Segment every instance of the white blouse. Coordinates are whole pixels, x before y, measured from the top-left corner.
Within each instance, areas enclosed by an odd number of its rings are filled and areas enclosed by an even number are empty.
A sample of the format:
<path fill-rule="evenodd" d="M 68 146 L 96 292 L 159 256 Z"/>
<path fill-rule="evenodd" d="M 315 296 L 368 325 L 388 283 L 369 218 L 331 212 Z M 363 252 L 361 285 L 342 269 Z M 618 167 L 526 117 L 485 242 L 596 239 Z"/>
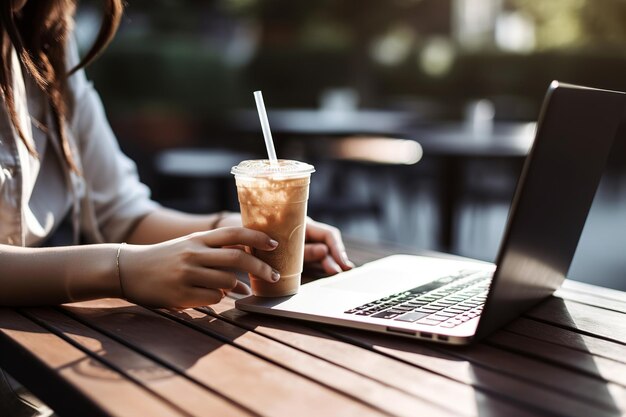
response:
<path fill-rule="evenodd" d="M 45 126 L 51 126 L 48 104 L 30 76 L 22 71 L 17 55 L 13 51 L 12 64 L 14 76 L 13 89 L 20 124 L 28 140 L 35 145 L 40 158 L 33 157 L 28 151 L 11 123 L 5 106 L 0 101 L 0 243 L 23 246 L 36 246 L 48 237 L 71 212 L 76 240 L 79 232 L 90 242 L 119 242 L 126 238 L 135 223 L 159 206 L 150 199 L 149 189 L 139 181 L 135 164 L 122 153 L 107 120 L 100 98 L 82 70 L 69 77 L 70 92 L 74 99 L 74 111 L 66 125 L 69 139 L 81 171 L 81 176 L 66 170 L 58 140 L 53 140 L 54 130 L 46 131 Z M 68 50 L 69 69 L 79 61 L 75 42 L 71 41 Z"/>

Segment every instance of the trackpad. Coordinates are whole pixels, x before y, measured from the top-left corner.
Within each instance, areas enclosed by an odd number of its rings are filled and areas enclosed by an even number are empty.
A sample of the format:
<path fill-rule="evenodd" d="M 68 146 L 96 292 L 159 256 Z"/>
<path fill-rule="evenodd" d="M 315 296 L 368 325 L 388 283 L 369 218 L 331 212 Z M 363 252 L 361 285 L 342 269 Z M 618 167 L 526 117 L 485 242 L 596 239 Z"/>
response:
<path fill-rule="evenodd" d="M 379 260 L 347 272 L 325 279 L 319 284 L 321 288 L 362 293 L 390 294 L 412 288 L 459 270 L 455 262 L 436 260 L 421 257 L 397 255 Z"/>

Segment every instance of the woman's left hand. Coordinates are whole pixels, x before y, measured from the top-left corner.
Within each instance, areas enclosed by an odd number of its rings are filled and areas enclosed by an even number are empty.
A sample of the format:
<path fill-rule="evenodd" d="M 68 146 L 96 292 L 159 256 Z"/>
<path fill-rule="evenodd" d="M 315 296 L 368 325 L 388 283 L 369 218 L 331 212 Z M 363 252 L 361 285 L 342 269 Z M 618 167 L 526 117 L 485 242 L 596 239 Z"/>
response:
<path fill-rule="evenodd" d="M 352 269 L 355 265 L 349 260 L 342 240 L 340 231 L 335 227 L 307 218 L 307 225 L 305 235 L 305 240 L 304 263 L 313 266 L 319 266 L 323 269 L 325 273 L 334 274 Z"/>
<path fill-rule="evenodd" d="M 304 262 L 307 266 L 318 267 L 322 269 L 325 273 L 334 274 L 354 268 L 354 264 L 348 259 L 339 229 L 335 227 L 307 218 L 307 225 L 305 235 L 305 241 Z M 242 226 L 241 217 L 239 213 L 228 213 L 218 223 L 217 227 L 236 226 Z"/>

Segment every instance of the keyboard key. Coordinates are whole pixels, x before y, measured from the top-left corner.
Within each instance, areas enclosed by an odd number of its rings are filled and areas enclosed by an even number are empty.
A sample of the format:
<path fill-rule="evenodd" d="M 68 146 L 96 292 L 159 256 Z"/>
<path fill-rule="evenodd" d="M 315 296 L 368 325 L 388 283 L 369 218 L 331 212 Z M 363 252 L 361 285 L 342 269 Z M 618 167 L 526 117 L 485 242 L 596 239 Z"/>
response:
<path fill-rule="evenodd" d="M 371 316 L 372 317 L 376 318 L 389 319 L 393 318 L 404 312 L 398 312 L 386 310 L 387 311 L 380 312 Z"/>
<path fill-rule="evenodd" d="M 457 326 L 457 324 L 452 324 L 454 323 L 445 322 L 447 323 L 443 323 L 439 326 L 446 328 L 452 328 Z"/>
<path fill-rule="evenodd" d="M 465 301 L 460 305 L 468 305 L 474 307 L 478 306 L 484 303 L 472 301 Z"/>
<path fill-rule="evenodd" d="M 420 308 L 414 310 L 419 311 L 433 313 L 438 311 L 442 309 L 440 308 L 433 308 L 429 306 L 418 307 Z"/>
<path fill-rule="evenodd" d="M 399 315 L 406 313 L 405 311 L 393 309 L 389 309 L 384 311 L 373 315 L 372 317 L 381 318 L 386 318 L 384 319 L 392 318 Z"/>
<path fill-rule="evenodd" d="M 377 311 L 363 310 L 362 311 L 358 311 L 357 310 L 356 315 L 364 316 L 368 316 L 376 312 Z"/>
<path fill-rule="evenodd" d="M 414 312 L 410 312 L 402 315 L 394 319 L 400 321 L 413 322 L 418 320 L 429 315 L 429 313 Z"/>
<path fill-rule="evenodd" d="M 415 307 L 428 304 L 428 302 L 427 301 L 423 301 L 413 300 L 411 301 L 406 303 L 407 305 L 411 305 Z"/>
<path fill-rule="evenodd" d="M 421 293 L 430 291 L 435 290 L 445 285 L 450 282 L 442 282 L 434 281 L 412 289 L 408 291 L 413 294 L 417 293 Z"/>

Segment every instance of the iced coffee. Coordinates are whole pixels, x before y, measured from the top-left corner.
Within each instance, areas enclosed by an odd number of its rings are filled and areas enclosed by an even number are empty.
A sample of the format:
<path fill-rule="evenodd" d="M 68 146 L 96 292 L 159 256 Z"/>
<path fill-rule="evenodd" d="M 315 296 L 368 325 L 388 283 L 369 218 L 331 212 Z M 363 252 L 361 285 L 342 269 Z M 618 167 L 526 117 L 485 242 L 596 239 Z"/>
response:
<path fill-rule="evenodd" d="M 313 166 L 301 162 L 289 160 L 279 160 L 277 165 L 273 165 L 267 160 L 242 161 L 230 171 L 235 175 L 242 218 L 244 227 L 264 232 L 280 244 L 274 251 L 264 251 L 253 248 L 250 249 L 255 256 L 267 263 L 279 272 L 281 276 L 279 282 L 273 283 L 250 276 L 253 294 L 257 296 L 274 297 L 291 295 L 298 292 L 303 265 L 306 213 L 310 179 L 310 175 L 314 170 Z"/>

